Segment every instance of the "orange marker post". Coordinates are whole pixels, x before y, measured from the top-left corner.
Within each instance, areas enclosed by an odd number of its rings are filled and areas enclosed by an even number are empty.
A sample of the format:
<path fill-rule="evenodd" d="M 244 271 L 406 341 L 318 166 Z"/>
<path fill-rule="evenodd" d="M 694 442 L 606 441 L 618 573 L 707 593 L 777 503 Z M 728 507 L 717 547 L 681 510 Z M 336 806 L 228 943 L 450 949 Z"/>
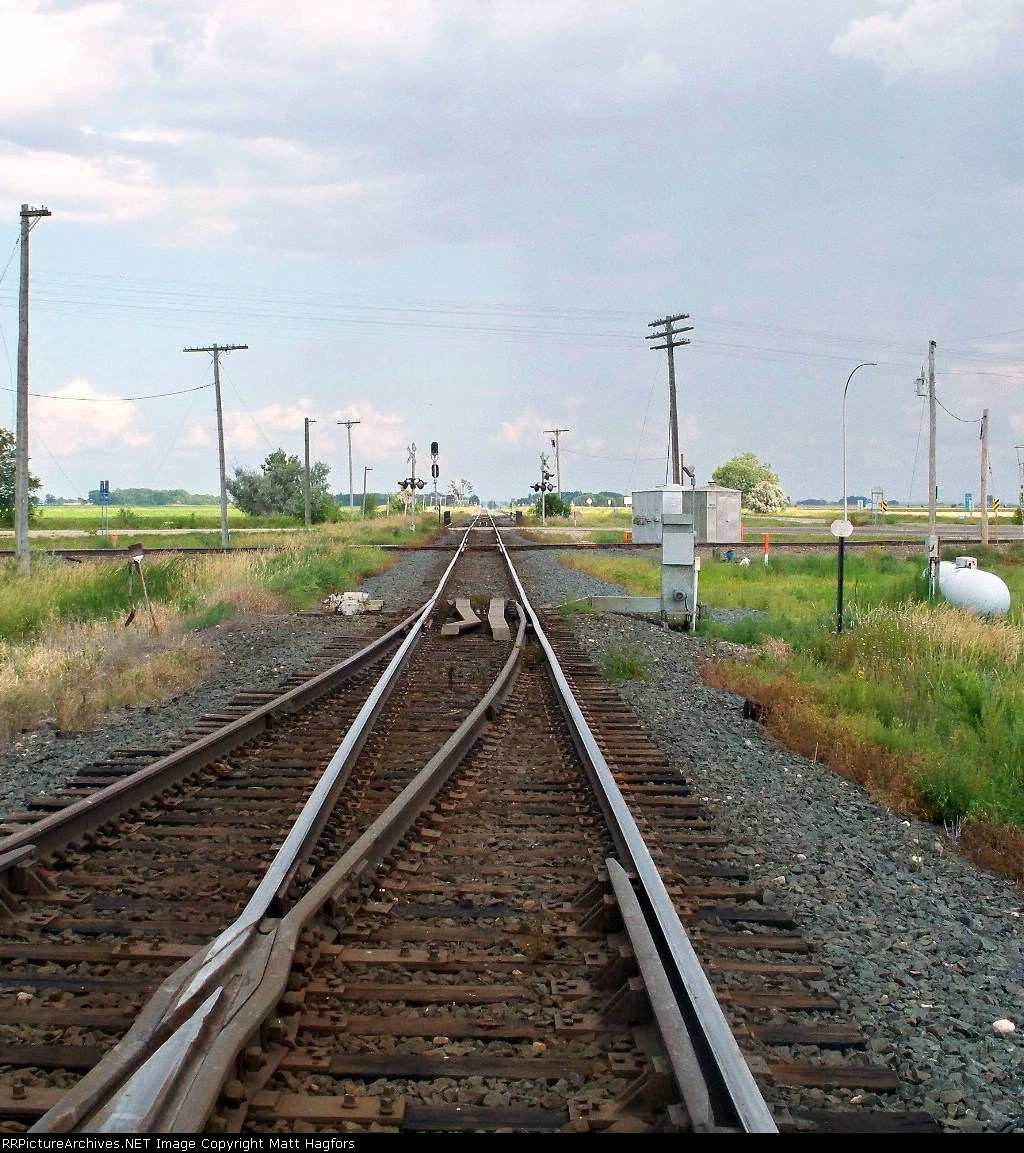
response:
<path fill-rule="evenodd" d="M 770 551 L 769 537 L 769 533 L 764 533 L 763 537 L 764 547 L 764 563 L 766 567 L 769 565 L 769 549 Z"/>

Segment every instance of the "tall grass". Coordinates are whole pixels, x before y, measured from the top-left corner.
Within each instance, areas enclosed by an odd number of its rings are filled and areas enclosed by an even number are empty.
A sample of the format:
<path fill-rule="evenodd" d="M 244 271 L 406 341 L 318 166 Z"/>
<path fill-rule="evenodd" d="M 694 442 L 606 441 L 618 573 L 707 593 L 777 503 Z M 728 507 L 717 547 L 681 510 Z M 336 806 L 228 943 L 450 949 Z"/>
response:
<path fill-rule="evenodd" d="M 313 609 L 330 593 L 349 590 L 390 566 L 398 556 L 371 546 L 372 529 L 352 524 L 339 531 L 301 534 L 295 544 L 253 551 L 229 551 L 202 555 L 162 554 L 143 559 L 145 593 L 137 570 L 123 554 L 76 564 L 45 556 L 34 557 L 30 577 L 22 576 L 13 560 L 0 564 L 0 743 L 48 718 L 65 730 L 94 725 L 98 714 L 116 706 L 157 700 L 195 683 L 209 670 L 196 632 L 239 614 L 264 614 Z M 415 538 L 407 524 L 383 524 L 376 537 L 387 543 Z M 152 628 L 146 593 L 158 628 Z"/>
<path fill-rule="evenodd" d="M 837 570 L 835 554 L 786 555 L 746 566 L 705 560 L 699 575 L 699 601 L 709 607 L 754 610 L 730 625 L 702 618 L 697 633 L 751 646 L 752 658 L 739 663 L 705 663 L 705 674 L 712 682 L 768 704 L 769 729 L 791 749 L 827 761 L 892 806 L 948 826 L 966 826 L 985 845 L 985 864 L 1024 879 L 1024 658 L 1024 570 L 1018 550 L 971 549 L 982 567 L 997 573 L 1012 591 L 1009 618 L 990 620 L 929 597 L 923 561 L 871 550 L 846 558 L 844 587 L 844 631 L 835 632 Z M 658 561 L 650 558 L 610 558 L 578 552 L 567 563 L 624 587 L 629 595 L 649 595 L 659 587 Z"/>

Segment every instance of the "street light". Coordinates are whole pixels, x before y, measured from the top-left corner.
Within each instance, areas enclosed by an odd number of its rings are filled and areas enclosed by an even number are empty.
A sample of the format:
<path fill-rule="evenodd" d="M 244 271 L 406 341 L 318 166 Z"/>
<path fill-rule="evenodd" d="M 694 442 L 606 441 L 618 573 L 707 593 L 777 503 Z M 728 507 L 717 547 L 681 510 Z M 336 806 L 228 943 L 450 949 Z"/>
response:
<path fill-rule="evenodd" d="M 850 373 L 844 388 L 842 410 L 843 489 L 843 520 L 832 522 L 831 531 L 838 539 L 837 621 L 837 633 L 841 633 L 843 624 L 843 589 L 845 546 L 845 540 L 852 532 L 853 527 L 848 518 L 847 465 L 846 420 L 846 403 L 849 386 L 853 376 L 861 367 L 877 366 L 877 362 L 863 362 L 855 367 Z"/>

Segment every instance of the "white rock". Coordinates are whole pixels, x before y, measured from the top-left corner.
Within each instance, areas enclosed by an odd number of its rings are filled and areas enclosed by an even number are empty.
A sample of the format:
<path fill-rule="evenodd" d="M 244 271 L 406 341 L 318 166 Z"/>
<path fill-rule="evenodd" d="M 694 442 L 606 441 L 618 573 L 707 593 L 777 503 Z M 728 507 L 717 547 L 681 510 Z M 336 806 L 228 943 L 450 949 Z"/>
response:
<path fill-rule="evenodd" d="M 1008 1035 L 1015 1032 L 1015 1023 L 1007 1019 L 1000 1019 L 993 1022 L 993 1027 L 996 1032 L 1001 1035 Z"/>

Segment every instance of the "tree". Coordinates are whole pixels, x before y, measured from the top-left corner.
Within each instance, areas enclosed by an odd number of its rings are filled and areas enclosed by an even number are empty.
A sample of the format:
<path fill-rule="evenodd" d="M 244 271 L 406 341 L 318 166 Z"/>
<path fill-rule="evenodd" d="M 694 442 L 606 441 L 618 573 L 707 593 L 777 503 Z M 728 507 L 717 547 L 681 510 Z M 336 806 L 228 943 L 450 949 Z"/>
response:
<path fill-rule="evenodd" d="M 17 463 L 16 436 L 6 429 L 0 428 L 0 526 L 7 528 L 14 528 L 15 496 Z M 43 486 L 40 479 L 29 474 L 28 482 L 29 496 L 29 522 L 35 521 L 38 511 L 38 499 L 32 495 Z"/>
<path fill-rule="evenodd" d="M 240 467 L 235 468 L 233 478 L 225 485 L 236 506 L 249 515 L 258 516 L 287 516 L 304 519 L 305 511 L 304 484 L 304 466 L 297 456 L 287 456 L 282 448 L 268 456 L 258 472 Z M 336 502 L 327 485 L 330 468 L 324 462 L 318 461 L 310 465 L 310 502 L 312 523 L 319 523 L 335 519 L 337 508 Z"/>
<path fill-rule="evenodd" d="M 448 490 L 454 501 L 457 506 L 463 506 L 469 503 L 473 493 L 473 484 L 464 478 L 460 478 L 449 482 Z"/>
<path fill-rule="evenodd" d="M 713 483 L 741 491 L 741 505 L 745 508 L 750 507 L 750 497 L 757 485 L 763 482 L 768 482 L 777 486 L 781 485 L 779 478 L 773 471 L 770 464 L 760 462 L 752 452 L 746 452 L 733 458 L 714 471 L 711 478 Z"/>
<path fill-rule="evenodd" d="M 787 495 L 780 485 L 772 481 L 762 480 L 756 485 L 749 495 L 747 506 L 751 511 L 760 514 L 769 514 L 781 511 L 789 507 L 789 500 Z"/>
<path fill-rule="evenodd" d="M 547 493 L 544 498 L 544 512 L 546 516 L 559 517 L 569 517 L 571 513 L 571 506 L 567 500 L 555 493 Z M 541 502 L 539 496 L 535 503 L 537 517 L 541 516 Z"/>

